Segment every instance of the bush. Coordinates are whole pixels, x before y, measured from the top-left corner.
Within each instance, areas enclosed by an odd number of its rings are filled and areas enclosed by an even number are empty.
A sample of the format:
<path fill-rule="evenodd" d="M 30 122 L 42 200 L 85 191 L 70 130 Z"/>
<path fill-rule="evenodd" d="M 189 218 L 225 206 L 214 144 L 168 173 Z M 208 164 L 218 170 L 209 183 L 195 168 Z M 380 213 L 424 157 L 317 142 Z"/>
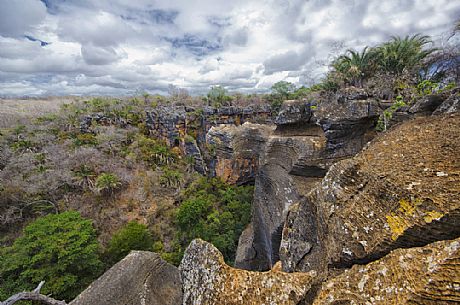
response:
<path fill-rule="evenodd" d="M 185 190 L 182 195 L 184 199 L 177 211 L 176 218 L 180 242 L 182 249 L 186 247 L 190 241 L 196 238 L 201 238 L 214 244 L 222 253 L 228 263 L 233 263 L 235 256 L 238 240 L 241 233 L 249 222 L 251 213 L 251 206 L 253 187 L 249 186 L 240 186 L 240 187 L 228 185 L 216 178 L 208 178 L 204 177 L 199 179 Z"/>
<path fill-rule="evenodd" d="M 107 258 L 107 262 L 111 265 L 117 262 L 122 259 L 132 250 L 145 250 L 152 251 L 153 249 L 154 241 L 151 234 L 145 225 L 133 221 L 128 223 L 122 228 L 114 234 L 110 242 L 107 250 L 105 254 Z"/>
<path fill-rule="evenodd" d="M 121 186 L 121 182 L 119 178 L 114 174 L 108 173 L 101 173 L 97 178 L 95 184 L 97 192 L 113 194 L 113 192 Z"/>
<path fill-rule="evenodd" d="M 70 211 L 59 214 L 50 215 L 37 219 L 25 228 L 23 236 L 16 239 L 12 246 L 0 249 L 0 299 L 4 299 L 13 294 L 25 290 L 33 290 L 39 282 L 44 280 L 45 284 L 42 289 L 42 293 L 49 294 L 58 299 L 71 300 L 98 276 L 102 270 L 102 265 L 98 253 L 99 247 L 96 237 L 96 233 L 90 220 L 83 219 L 78 212 Z"/>

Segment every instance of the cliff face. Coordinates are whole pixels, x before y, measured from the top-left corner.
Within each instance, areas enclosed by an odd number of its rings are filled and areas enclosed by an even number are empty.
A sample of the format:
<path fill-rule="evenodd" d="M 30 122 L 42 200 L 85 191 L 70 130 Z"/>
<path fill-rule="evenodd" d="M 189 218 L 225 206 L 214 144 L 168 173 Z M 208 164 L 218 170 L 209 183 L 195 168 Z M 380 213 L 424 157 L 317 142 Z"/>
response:
<path fill-rule="evenodd" d="M 364 145 L 373 135 L 371 131 L 379 115 L 379 103 L 361 92 L 346 92 L 318 105 L 313 102 L 299 101 L 289 101 L 284 103 L 280 113 L 275 121 L 277 125 L 273 134 L 269 136 L 259 158 L 259 170 L 256 177 L 255 184 L 252 225 L 247 228 L 240 239 L 236 262 L 236 267 L 251 270 L 269 270 L 279 258 L 278 251 L 280 245 L 282 229 L 289 207 L 299 202 L 322 178 L 333 163 L 344 158 L 352 156 L 361 150 Z"/>
<path fill-rule="evenodd" d="M 213 154 L 213 147 L 208 145 L 206 141 L 208 131 L 214 126 L 224 125 L 225 126 L 238 126 L 246 122 L 255 123 L 262 123 L 266 124 L 272 122 L 272 113 L 270 107 L 266 106 L 258 106 L 242 108 L 240 107 L 223 107 L 219 108 L 205 107 L 201 109 L 183 106 L 160 106 L 151 110 L 146 112 L 146 126 L 155 137 L 163 140 L 171 147 L 179 147 L 186 155 L 190 156 L 194 159 L 195 169 L 202 174 L 217 175 L 222 174 L 223 179 L 229 179 L 229 183 L 239 178 L 219 172 L 222 169 L 214 167 L 220 163 Z M 244 165 L 246 170 L 246 164 L 240 164 L 240 167 Z M 242 177 L 243 183 L 246 179 Z M 247 163 L 247 167 L 252 166 Z"/>
<path fill-rule="evenodd" d="M 458 115 L 440 118 L 436 117 L 415 119 L 399 126 L 375 140 L 372 144 L 355 158 L 334 164 L 318 187 L 290 209 L 283 231 L 283 239 L 280 250 L 283 267 L 286 271 L 303 271 L 316 270 L 320 276 L 326 276 L 330 269 L 347 268 L 354 264 L 369 262 L 385 255 L 395 248 L 405 248 L 424 245 L 437 240 L 449 239 L 460 236 L 460 165 L 458 155 L 460 148 L 460 120 Z"/>

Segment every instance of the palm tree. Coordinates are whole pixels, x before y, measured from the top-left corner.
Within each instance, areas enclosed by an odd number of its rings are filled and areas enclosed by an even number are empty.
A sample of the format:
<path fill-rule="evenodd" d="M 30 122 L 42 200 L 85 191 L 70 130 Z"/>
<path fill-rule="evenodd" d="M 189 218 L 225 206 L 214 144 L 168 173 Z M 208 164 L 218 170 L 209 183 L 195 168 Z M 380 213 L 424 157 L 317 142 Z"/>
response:
<path fill-rule="evenodd" d="M 375 58 L 376 58 L 379 70 L 399 75 L 405 70 L 410 70 L 420 65 L 425 58 L 437 49 L 425 47 L 431 42 L 429 36 L 423 36 L 419 34 L 416 34 L 412 36 L 407 36 L 404 38 L 394 37 L 388 42 L 384 43 L 376 48 Z"/>
<path fill-rule="evenodd" d="M 352 85 L 362 87 L 364 80 L 368 78 L 371 74 L 375 67 L 375 51 L 371 48 L 365 47 L 361 52 L 355 51 L 351 49 L 347 50 L 345 54 L 338 57 L 332 64 L 335 71 L 342 75 L 345 81 Z"/>

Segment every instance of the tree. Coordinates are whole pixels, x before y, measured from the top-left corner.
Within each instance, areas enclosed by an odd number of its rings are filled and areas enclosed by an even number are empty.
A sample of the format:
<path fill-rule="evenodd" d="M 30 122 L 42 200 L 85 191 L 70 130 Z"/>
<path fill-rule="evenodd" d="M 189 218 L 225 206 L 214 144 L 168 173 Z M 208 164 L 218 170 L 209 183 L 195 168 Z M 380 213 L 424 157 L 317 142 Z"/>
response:
<path fill-rule="evenodd" d="M 332 62 L 332 66 L 336 72 L 340 74 L 345 82 L 350 84 L 354 86 L 362 87 L 365 79 L 369 78 L 373 71 L 375 71 L 375 59 L 376 55 L 375 50 L 366 47 L 360 52 L 348 49 L 345 54 L 340 56 Z"/>
<path fill-rule="evenodd" d="M 78 212 L 70 211 L 59 214 L 48 215 L 34 221 L 25 228 L 23 236 L 17 238 L 11 247 L 6 247 L 0 250 L 0 300 L 20 291 L 30 290 L 42 281 L 46 281 L 42 290 L 44 294 L 50 294 L 55 298 L 60 299 L 71 300 L 77 295 L 99 275 L 102 270 L 102 263 L 98 255 L 99 247 L 96 237 L 96 233 L 90 220 L 83 219 Z"/>
<path fill-rule="evenodd" d="M 271 105 L 273 110 L 278 111 L 282 104 L 284 100 L 288 99 L 291 93 L 293 93 L 295 89 L 295 85 L 289 82 L 284 81 L 280 81 L 276 83 L 271 87 L 272 92 L 270 97 L 271 101 Z"/>
<path fill-rule="evenodd" d="M 224 87 L 217 85 L 219 86 L 212 86 L 208 93 L 207 94 L 207 99 L 210 104 L 215 107 L 220 107 L 224 105 L 227 105 L 232 99 L 231 97 L 227 95 L 227 91 Z"/>
<path fill-rule="evenodd" d="M 418 34 L 411 36 L 407 36 L 404 38 L 398 37 L 394 37 L 389 41 L 379 46 L 375 49 L 375 57 L 379 70 L 391 73 L 398 75 L 402 74 L 404 70 L 411 70 L 416 67 L 420 67 L 425 58 L 437 49 L 431 48 L 427 48 L 427 45 L 432 42 L 429 37 Z"/>
<path fill-rule="evenodd" d="M 148 229 L 145 225 L 133 221 L 128 223 L 113 235 L 105 254 L 110 265 L 114 264 L 123 258 L 132 250 L 145 250 L 152 251 L 154 241 L 152 236 Z"/>

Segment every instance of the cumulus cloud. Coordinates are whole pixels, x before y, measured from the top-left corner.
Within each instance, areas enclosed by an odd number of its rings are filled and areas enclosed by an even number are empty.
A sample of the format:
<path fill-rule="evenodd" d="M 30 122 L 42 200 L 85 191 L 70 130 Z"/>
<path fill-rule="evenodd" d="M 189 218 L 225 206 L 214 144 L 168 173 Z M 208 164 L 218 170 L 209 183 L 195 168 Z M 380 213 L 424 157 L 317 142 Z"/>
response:
<path fill-rule="evenodd" d="M 120 95 L 133 93 L 139 90 L 166 93 L 170 84 L 188 89 L 193 93 L 204 93 L 213 85 L 220 84 L 231 90 L 246 92 L 263 92 L 270 88 L 275 81 L 284 80 L 302 84 L 311 84 L 324 74 L 331 59 L 347 48 L 360 49 L 366 45 L 373 45 L 388 39 L 393 35 L 408 35 L 418 33 L 431 35 L 435 41 L 450 30 L 460 14 L 460 2 L 448 0 L 387 0 L 308 0 L 205 0 L 201 1 L 177 0 L 72 0 L 0 0 L 0 95 L 97 94 Z"/>

